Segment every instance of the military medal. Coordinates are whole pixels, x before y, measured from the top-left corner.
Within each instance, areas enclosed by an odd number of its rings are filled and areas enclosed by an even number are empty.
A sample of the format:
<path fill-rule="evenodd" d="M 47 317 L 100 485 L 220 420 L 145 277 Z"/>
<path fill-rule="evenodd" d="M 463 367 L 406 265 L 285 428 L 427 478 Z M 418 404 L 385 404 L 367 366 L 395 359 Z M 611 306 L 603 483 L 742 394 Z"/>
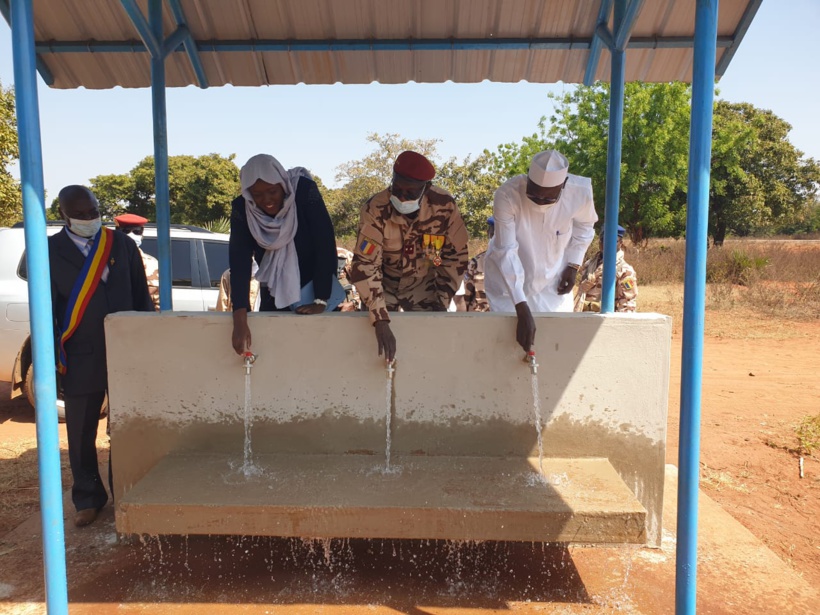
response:
<path fill-rule="evenodd" d="M 424 253 L 429 259 L 430 252 L 431 236 L 428 234 L 424 234 L 423 237 L 423 245 Z"/>
<path fill-rule="evenodd" d="M 432 258 L 433 265 L 437 267 L 442 264 L 442 260 L 440 254 L 444 244 L 445 237 L 436 235 L 437 236 L 433 236 L 432 241 L 435 253 L 433 260 Z"/>

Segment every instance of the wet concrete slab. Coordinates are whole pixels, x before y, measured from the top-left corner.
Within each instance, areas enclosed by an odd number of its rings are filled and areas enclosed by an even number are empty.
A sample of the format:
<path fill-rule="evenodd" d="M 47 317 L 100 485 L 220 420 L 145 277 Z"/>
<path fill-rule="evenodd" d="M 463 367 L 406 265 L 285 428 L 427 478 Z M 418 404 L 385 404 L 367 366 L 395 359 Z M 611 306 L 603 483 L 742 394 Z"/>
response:
<path fill-rule="evenodd" d="M 95 525 L 80 530 L 66 523 L 70 615 L 156 614 L 347 615 L 356 614 L 455 615 L 501 613 L 552 614 L 612 614 L 670 615 L 674 613 L 675 533 L 677 470 L 667 466 L 662 548 L 632 546 L 598 547 L 488 541 L 357 540 L 206 536 L 159 538 L 146 536 L 130 542 L 118 541 L 110 506 Z M 698 613 L 713 615 L 755 615 L 773 613 L 816 614 L 820 594 L 705 494 L 700 494 Z M 39 516 L 33 517 L 0 541 L 0 613 L 19 615 L 44 612 Z"/>
<path fill-rule="evenodd" d="M 243 535 L 311 538 L 376 538 L 445 540 L 610 543 L 645 543 L 645 510 L 606 458 L 575 459 L 545 458 L 539 467 L 539 459 L 449 456 L 395 456 L 388 471 L 382 456 L 356 455 L 255 455 L 246 472 L 237 456 L 192 453 L 167 455 L 129 491 L 118 505 L 117 530 L 127 534 L 172 535 Z"/>

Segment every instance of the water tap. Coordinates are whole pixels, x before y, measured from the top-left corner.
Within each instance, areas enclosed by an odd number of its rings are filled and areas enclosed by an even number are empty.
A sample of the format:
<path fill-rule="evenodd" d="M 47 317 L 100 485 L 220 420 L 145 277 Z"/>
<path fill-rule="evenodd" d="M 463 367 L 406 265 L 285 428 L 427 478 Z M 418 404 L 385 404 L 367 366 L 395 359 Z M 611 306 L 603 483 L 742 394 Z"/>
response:
<path fill-rule="evenodd" d="M 393 360 L 387 360 L 386 363 L 387 374 L 387 378 L 392 380 L 395 370 L 395 359 L 391 359 Z"/>
<path fill-rule="evenodd" d="M 246 375 L 250 375 L 252 366 L 257 358 L 257 356 L 249 351 L 242 353 L 244 363 L 245 373 Z"/>
<path fill-rule="evenodd" d="M 534 350 L 529 350 L 524 360 L 528 363 L 532 374 L 534 375 L 538 373 L 537 372 L 538 365 L 536 361 L 536 356 Z"/>

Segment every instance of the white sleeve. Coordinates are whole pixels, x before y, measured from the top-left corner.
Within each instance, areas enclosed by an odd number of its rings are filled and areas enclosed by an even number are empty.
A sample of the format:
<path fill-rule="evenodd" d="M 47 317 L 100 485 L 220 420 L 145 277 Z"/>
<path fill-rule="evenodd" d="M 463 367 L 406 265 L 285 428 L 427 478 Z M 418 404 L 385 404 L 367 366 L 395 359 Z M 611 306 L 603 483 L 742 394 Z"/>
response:
<path fill-rule="evenodd" d="M 594 237 L 594 230 L 593 226 L 598 219 L 594 206 L 591 186 L 590 184 L 588 192 L 588 197 L 573 217 L 572 226 L 572 233 L 570 241 L 565 251 L 566 262 L 581 265 L 583 261 L 586 252 Z"/>
<path fill-rule="evenodd" d="M 493 215 L 495 222 L 495 233 L 492 241 L 494 247 L 492 257 L 501 273 L 515 305 L 526 300 L 526 296 L 524 292 L 525 272 L 518 253 L 519 244 L 516 233 L 515 206 L 505 191 L 500 189 L 494 194 Z"/>

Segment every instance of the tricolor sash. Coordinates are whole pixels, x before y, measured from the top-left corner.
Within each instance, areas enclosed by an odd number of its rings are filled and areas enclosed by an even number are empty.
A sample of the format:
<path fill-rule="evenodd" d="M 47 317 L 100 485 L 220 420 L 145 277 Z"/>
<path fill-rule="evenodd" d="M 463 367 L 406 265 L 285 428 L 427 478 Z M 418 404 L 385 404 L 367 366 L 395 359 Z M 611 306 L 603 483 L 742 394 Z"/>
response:
<path fill-rule="evenodd" d="M 65 375 L 67 368 L 67 359 L 64 346 L 78 328 L 90 300 L 97 288 L 108 261 L 112 249 L 114 232 L 110 229 L 102 227 L 95 236 L 89 253 L 86 257 L 82 268 L 74 284 L 68 301 L 59 343 L 58 373 Z"/>

